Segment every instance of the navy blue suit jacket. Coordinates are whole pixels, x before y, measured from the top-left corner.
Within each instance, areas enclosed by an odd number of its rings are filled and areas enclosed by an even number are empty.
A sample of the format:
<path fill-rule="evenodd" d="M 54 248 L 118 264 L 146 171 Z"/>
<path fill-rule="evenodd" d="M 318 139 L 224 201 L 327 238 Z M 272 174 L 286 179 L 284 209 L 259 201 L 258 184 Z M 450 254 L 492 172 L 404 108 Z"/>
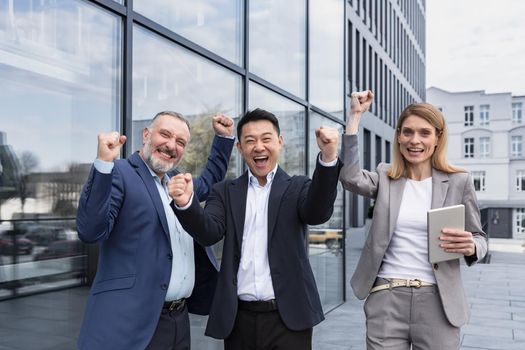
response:
<path fill-rule="evenodd" d="M 85 243 L 101 242 L 97 273 L 90 291 L 78 343 L 79 349 L 143 349 L 148 345 L 159 319 L 170 279 L 172 254 L 166 217 L 160 197 L 152 176 L 139 154 L 135 153 L 127 159 L 116 160 L 111 174 L 103 174 L 92 168 L 81 195 L 77 215 L 77 225 L 79 237 Z M 189 312 L 201 314 L 208 314 L 217 277 L 216 262 L 212 252 L 195 243 L 195 289 L 188 302 Z M 202 201 L 207 198 L 213 184 L 224 178 L 233 146 L 233 139 L 215 137 L 208 161 L 200 177 L 194 180 L 196 197 Z"/>

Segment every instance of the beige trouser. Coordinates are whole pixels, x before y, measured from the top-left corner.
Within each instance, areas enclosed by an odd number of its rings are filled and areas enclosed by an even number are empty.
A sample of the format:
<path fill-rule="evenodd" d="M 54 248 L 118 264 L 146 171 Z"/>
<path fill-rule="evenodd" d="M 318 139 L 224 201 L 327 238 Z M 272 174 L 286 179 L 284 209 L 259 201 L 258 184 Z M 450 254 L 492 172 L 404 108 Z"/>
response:
<path fill-rule="evenodd" d="M 392 350 L 452 350 L 459 349 L 460 337 L 460 329 L 451 325 L 446 318 L 436 286 L 416 288 L 402 287 L 379 291 L 369 295 L 364 305 L 364 310 L 366 315 L 367 337 L 367 350 L 387 349 Z"/>

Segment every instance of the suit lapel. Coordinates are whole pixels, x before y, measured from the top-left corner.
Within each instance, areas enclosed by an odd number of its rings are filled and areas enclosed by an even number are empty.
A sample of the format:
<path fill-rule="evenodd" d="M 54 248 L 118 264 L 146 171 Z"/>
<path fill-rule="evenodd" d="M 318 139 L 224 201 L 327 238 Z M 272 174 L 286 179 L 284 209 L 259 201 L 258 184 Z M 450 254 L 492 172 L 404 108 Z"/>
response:
<path fill-rule="evenodd" d="M 290 176 L 283 171 L 279 166 L 272 182 L 268 203 L 268 243 L 271 240 L 282 200 L 284 194 L 290 183 Z"/>
<path fill-rule="evenodd" d="M 389 217 L 389 237 L 391 237 L 394 231 L 395 226 L 399 213 L 402 198 L 406 182 L 406 177 L 401 177 L 396 180 L 391 180 L 390 185 L 390 203 L 389 210 L 390 208 Z"/>
<path fill-rule="evenodd" d="M 133 167 L 134 167 L 144 183 L 153 203 L 165 234 L 169 242 L 170 239 L 168 226 L 166 218 L 166 214 L 157 188 L 152 175 L 144 162 L 140 157 L 138 152 L 136 152 L 127 159 Z"/>
<path fill-rule="evenodd" d="M 238 245 L 241 248 L 244 225 L 246 209 L 247 192 L 248 184 L 248 176 L 246 171 L 243 175 L 236 179 L 231 181 L 231 183 L 228 189 L 230 201 L 231 212 L 233 213 L 233 217 L 235 229 L 235 233 Z"/>
<path fill-rule="evenodd" d="M 449 185 L 449 178 L 447 174 L 443 172 L 436 169 L 432 169 L 432 195 L 431 208 L 442 208 L 446 197 Z"/>

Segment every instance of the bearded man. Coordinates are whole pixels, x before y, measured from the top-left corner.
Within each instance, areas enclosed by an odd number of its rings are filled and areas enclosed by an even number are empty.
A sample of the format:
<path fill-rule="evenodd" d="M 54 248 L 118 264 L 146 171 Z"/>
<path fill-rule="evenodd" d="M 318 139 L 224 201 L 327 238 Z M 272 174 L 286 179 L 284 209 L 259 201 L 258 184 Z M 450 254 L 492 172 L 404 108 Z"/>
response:
<path fill-rule="evenodd" d="M 190 328 L 188 312 L 204 315 L 208 313 L 217 278 L 217 264 L 212 252 L 203 248 L 184 231 L 173 212 L 167 186 L 169 179 L 178 173 L 175 167 L 182 157 L 190 138 L 189 122 L 180 113 L 165 111 L 157 114 L 143 131 L 143 147 L 127 159 L 116 160 L 127 137 L 116 132 L 99 134 L 97 156 L 81 194 L 77 216 L 78 237 L 85 243 L 99 243 L 100 249 L 97 273 L 89 293 L 78 343 L 79 349 L 190 349 Z M 217 114 L 213 119 L 213 127 L 216 135 L 205 167 L 200 177 L 194 180 L 198 200 L 206 200 L 213 184 L 224 179 L 234 142 L 232 118 Z"/>

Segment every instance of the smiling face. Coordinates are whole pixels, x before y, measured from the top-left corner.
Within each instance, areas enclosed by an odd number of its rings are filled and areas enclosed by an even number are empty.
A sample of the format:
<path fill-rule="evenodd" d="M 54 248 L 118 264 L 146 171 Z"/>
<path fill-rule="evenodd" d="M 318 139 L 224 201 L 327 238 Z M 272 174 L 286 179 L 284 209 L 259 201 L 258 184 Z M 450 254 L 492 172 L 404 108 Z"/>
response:
<path fill-rule="evenodd" d="M 152 170 L 161 178 L 170 170 L 175 167 L 182 157 L 190 137 L 189 129 L 185 122 L 170 115 L 162 115 L 156 119 L 152 125 L 143 130 L 143 147 L 140 153 L 141 157 Z"/>
<path fill-rule="evenodd" d="M 242 131 L 240 139 L 237 143 L 237 147 L 248 166 L 251 172 L 257 179 L 260 185 L 266 185 L 266 176 L 276 167 L 283 142 L 282 136 L 278 134 L 273 124 L 267 120 L 259 120 L 249 122 L 242 126 Z"/>
<path fill-rule="evenodd" d="M 402 155 L 406 162 L 407 167 L 412 170 L 418 170 L 430 176 L 431 170 L 431 158 L 439 141 L 436 128 L 424 119 L 414 115 L 409 115 L 403 122 L 398 133 L 397 140 L 399 144 L 399 148 Z"/>

